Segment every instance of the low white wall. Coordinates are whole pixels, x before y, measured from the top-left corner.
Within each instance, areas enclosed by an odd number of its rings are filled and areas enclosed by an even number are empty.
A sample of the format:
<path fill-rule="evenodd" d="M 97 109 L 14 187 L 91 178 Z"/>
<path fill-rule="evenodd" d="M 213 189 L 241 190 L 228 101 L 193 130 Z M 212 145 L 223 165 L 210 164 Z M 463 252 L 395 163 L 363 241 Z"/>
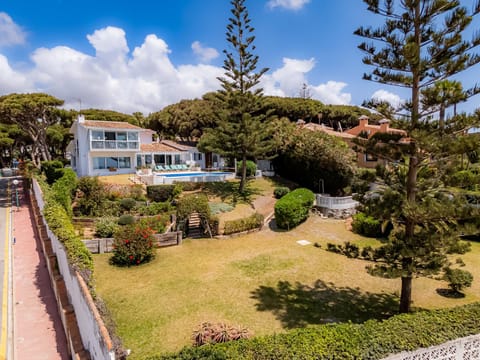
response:
<path fill-rule="evenodd" d="M 115 356 L 109 335 L 105 328 L 87 287 L 80 275 L 70 267 L 65 249 L 63 245 L 48 227 L 42 216 L 42 218 L 47 228 L 47 233 L 52 243 L 53 250 L 57 258 L 58 268 L 60 273 L 63 277 L 68 295 L 69 301 L 73 308 L 75 313 L 84 348 L 89 351 L 92 358 L 96 360 L 114 360 Z M 36 180 L 33 180 L 33 191 L 41 212 L 43 213 L 44 204 L 42 192 Z"/>
<path fill-rule="evenodd" d="M 405 352 L 393 355 L 386 358 L 384 360 L 480 360 L 480 334 L 458 339 L 445 343 L 441 345 L 410 352 Z"/>

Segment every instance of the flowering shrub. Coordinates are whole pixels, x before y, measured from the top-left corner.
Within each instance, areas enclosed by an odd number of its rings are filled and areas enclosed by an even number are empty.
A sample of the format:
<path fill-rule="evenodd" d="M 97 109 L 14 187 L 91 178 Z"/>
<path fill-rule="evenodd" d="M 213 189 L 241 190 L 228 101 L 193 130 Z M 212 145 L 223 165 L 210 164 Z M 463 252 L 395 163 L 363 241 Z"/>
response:
<path fill-rule="evenodd" d="M 113 246 L 113 255 L 110 260 L 113 265 L 124 266 L 138 265 L 151 261 L 155 256 L 155 251 L 154 249 L 155 239 L 153 235 L 153 231 L 150 227 L 140 223 L 131 225 L 127 225 L 115 232 Z"/>

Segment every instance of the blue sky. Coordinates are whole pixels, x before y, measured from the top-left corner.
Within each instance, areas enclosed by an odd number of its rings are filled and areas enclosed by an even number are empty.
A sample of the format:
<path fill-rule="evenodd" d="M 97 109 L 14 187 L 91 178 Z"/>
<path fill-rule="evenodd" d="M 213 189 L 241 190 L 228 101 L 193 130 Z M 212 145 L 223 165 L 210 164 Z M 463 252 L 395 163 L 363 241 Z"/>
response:
<path fill-rule="evenodd" d="M 225 27 L 228 21 L 230 5 L 229 0 L 109 0 L 93 1 L 49 0 L 41 1 L 19 0 L 4 0 L 0 7 L 0 93 L 44 91 L 65 100 L 67 108 L 91 107 L 112 109 L 128 113 L 139 111 L 147 114 L 184 98 L 195 98 L 218 88 L 217 76 L 222 75 L 223 51 L 228 45 L 225 40 Z M 297 96 L 303 83 L 308 83 L 312 96 L 326 103 L 358 105 L 365 99 L 376 96 L 396 101 L 407 96 L 398 89 L 362 80 L 362 74 L 370 69 L 361 63 L 362 54 L 356 47 L 361 40 L 352 33 L 358 26 L 380 23 L 381 19 L 369 14 L 362 0 L 247 0 L 246 4 L 255 29 L 257 53 L 260 57 L 259 67 L 266 67 L 270 69 L 262 82 L 266 95 Z M 480 67 L 466 71 L 463 78 L 470 87 L 480 73 Z M 470 110 L 480 106 L 478 96 L 463 107 Z M 474 0 L 463 0 L 463 4 L 470 8 Z"/>

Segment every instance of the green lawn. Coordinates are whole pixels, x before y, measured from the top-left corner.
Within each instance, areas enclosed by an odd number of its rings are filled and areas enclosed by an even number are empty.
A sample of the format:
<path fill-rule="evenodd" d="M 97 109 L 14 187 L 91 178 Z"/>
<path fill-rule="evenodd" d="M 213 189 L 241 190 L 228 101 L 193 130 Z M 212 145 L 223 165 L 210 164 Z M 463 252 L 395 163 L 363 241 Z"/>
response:
<path fill-rule="evenodd" d="M 397 309 L 400 281 L 371 277 L 365 272 L 365 261 L 350 259 L 324 251 L 327 242 L 341 243 L 351 241 L 363 246 L 375 244 L 375 240 L 366 239 L 347 231 L 342 221 L 323 220 L 315 216 L 291 232 L 278 232 L 268 229 L 259 233 L 223 240 L 187 240 L 182 246 L 159 249 L 153 263 L 133 268 L 118 268 L 108 265 L 109 254 L 94 256 L 97 294 L 105 301 L 117 324 L 117 332 L 126 347 L 132 349 L 131 359 L 141 359 L 147 355 L 177 350 L 190 343 L 190 336 L 195 328 L 204 321 L 244 325 L 258 335 L 280 332 L 290 328 L 339 321 L 360 322 L 370 318 L 382 318 L 391 314 Z M 424 308 L 455 306 L 480 299 L 480 288 L 477 280 L 464 299 L 445 298 L 437 294 L 436 289 L 447 287 L 444 282 L 419 277 L 413 284 L 414 306 Z M 480 266 L 476 260 L 480 251 L 480 244 L 474 244 L 473 251 L 463 256 L 469 270 L 478 278 L 480 274 Z M 321 244 L 322 250 L 311 245 L 301 246 L 295 242 L 302 239 Z"/>

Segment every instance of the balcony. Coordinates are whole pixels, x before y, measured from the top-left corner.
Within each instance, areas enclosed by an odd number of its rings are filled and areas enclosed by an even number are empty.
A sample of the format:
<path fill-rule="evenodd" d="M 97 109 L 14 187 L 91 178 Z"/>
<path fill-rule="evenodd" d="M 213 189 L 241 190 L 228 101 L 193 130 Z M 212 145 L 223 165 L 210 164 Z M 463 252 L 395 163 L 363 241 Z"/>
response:
<path fill-rule="evenodd" d="M 90 146 L 90 150 L 139 150 L 139 141 L 133 141 L 111 140 L 92 140 Z"/>

